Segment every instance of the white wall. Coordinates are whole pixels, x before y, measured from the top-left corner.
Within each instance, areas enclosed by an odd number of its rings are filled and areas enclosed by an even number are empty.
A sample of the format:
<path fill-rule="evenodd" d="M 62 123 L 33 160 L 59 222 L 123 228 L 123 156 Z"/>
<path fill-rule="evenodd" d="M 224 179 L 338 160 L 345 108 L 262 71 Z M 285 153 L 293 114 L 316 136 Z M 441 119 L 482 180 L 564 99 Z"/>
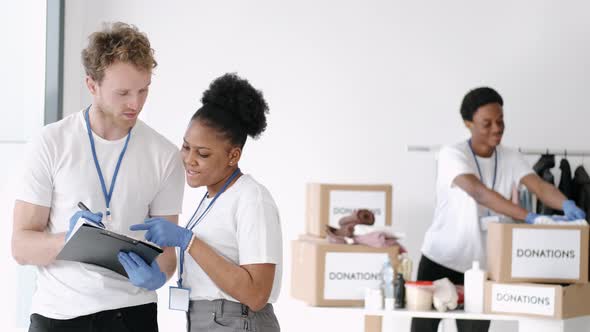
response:
<path fill-rule="evenodd" d="M 0 13 L 0 37 L 5 45 L 0 53 L 0 88 L 3 104 L 0 108 L 0 142 L 26 141 L 30 138 L 43 122 L 45 62 L 45 30 L 46 14 L 45 1 L 34 0 L 21 3 L 3 3 Z"/>
<path fill-rule="evenodd" d="M 458 110 L 461 99 L 468 89 L 482 85 L 494 86 L 504 97 L 507 129 L 504 141 L 506 145 L 540 148 L 588 149 L 590 113 L 587 109 L 587 90 L 590 85 L 589 2 L 517 1 L 500 0 L 489 3 L 467 1 L 267 1 L 172 1 L 112 0 L 85 2 L 68 0 L 66 4 L 66 66 L 65 114 L 77 111 L 90 101 L 83 87 L 83 74 L 79 55 L 86 42 L 86 36 L 106 21 L 121 20 L 135 24 L 150 36 L 159 64 L 142 118 L 173 141 L 180 144 L 188 119 L 198 107 L 201 94 L 212 79 L 228 71 L 236 71 L 264 91 L 271 109 L 268 130 L 259 141 L 247 143 L 241 167 L 268 187 L 276 199 L 282 215 L 285 254 L 284 287 L 276 308 L 284 331 L 317 330 L 319 326 L 348 331 L 360 331 L 362 318 L 307 307 L 290 298 L 290 241 L 304 231 L 304 184 L 310 181 L 346 183 L 392 183 L 394 187 L 394 224 L 409 235 L 405 242 L 416 264 L 424 232 L 430 224 L 433 209 L 434 165 L 432 155 L 406 153 L 406 145 L 452 143 L 467 137 Z M 160 313 L 164 332 L 184 325 L 167 321 L 183 316 Z M 186 194 L 185 214 L 191 213 L 201 192 L 193 190 Z"/>
<path fill-rule="evenodd" d="M 0 95 L 2 99 L 2 107 L 0 107 L 0 155 L 3 159 L 0 163 L 0 264 L 2 273 L 0 311 L 0 331 L 19 331 L 27 327 L 29 304 L 27 298 L 32 292 L 33 283 L 31 279 L 34 275 L 30 267 L 19 267 L 12 258 L 10 252 L 10 244 L 12 225 L 12 213 L 15 191 L 17 187 L 18 171 L 22 162 L 25 143 L 43 125 L 45 73 L 45 41 L 46 1 L 36 0 L 32 1 L 19 1 L 3 3 L 0 12 L 0 39 L 3 45 L 0 55 Z"/>

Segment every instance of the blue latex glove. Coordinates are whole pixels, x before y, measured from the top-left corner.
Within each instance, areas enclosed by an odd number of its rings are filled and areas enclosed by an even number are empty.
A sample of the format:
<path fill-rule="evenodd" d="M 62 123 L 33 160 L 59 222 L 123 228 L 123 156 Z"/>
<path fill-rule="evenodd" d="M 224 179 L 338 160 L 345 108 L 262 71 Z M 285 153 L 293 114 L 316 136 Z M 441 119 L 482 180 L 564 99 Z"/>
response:
<path fill-rule="evenodd" d="M 535 219 L 538 217 L 544 216 L 550 218 L 554 221 L 559 222 L 567 221 L 571 221 L 571 219 L 569 219 L 565 216 L 553 215 L 554 216 L 549 215 L 545 215 L 533 213 L 528 213 L 524 221 L 528 224 L 533 224 L 535 223 Z"/>
<path fill-rule="evenodd" d="M 566 200 L 563 202 L 562 209 L 566 217 L 571 220 L 575 220 L 584 219 L 586 218 L 586 214 L 583 210 L 576 206 L 575 202 L 571 200 Z"/>
<path fill-rule="evenodd" d="M 119 252 L 118 257 L 119 262 L 121 263 L 128 275 L 130 281 L 133 285 L 150 290 L 156 290 L 165 284 L 166 280 L 166 275 L 161 270 L 155 258 L 150 266 L 139 256 L 133 252 L 126 253 L 124 252 Z"/>
<path fill-rule="evenodd" d="M 69 229 L 68 230 L 65 237 L 66 241 L 70 236 L 73 229 L 79 218 L 81 217 L 103 228 L 104 228 L 104 224 L 101 222 L 103 215 L 101 212 L 95 213 L 93 213 L 89 211 L 84 211 L 80 210 L 75 213 L 70 219 Z"/>
<path fill-rule="evenodd" d="M 528 213 L 524 221 L 528 224 L 534 224 L 535 219 L 541 215 L 534 213 Z"/>
<path fill-rule="evenodd" d="M 177 225 L 163 218 L 151 218 L 145 220 L 143 224 L 138 224 L 132 225 L 129 229 L 133 231 L 146 230 L 145 239 L 160 246 L 173 247 L 180 247 L 183 251 L 185 251 L 193 236 L 192 231 Z"/>

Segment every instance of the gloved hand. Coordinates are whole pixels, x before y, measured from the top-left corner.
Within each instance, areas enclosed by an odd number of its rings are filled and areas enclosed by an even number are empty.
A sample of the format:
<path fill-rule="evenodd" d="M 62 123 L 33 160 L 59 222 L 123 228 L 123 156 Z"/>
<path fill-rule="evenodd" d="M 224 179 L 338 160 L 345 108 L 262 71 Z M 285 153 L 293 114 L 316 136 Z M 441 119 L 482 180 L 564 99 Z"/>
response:
<path fill-rule="evenodd" d="M 133 252 L 126 253 L 124 252 L 119 252 L 118 257 L 119 262 L 121 263 L 128 275 L 130 281 L 133 285 L 150 290 L 155 290 L 161 287 L 166 281 L 166 275 L 161 270 L 155 258 L 151 264 L 152 265 L 147 265 L 145 261 L 139 256 Z"/>
<path fill-rule="evenodd" d="M 160 246 L 175 247 L 180 247 L 182 251 L 186 250 L 193 236 L 192 231 L 177 225 L 163 218 L 154 218 L 146 219 L 143 224 L 139 224 L 131 225 L 129 229 L 133 231 L 142 230 L 146 230 L 145 239 Z"/>
<path fill-rule="evenodd" d="M 532 213 L 528 213 L 524 221 L 528 224 L 542 223 L 542 221 L 557 222 L 563 222 L 572 221 L 565 216 L 553 215 L 554 216 L 540 214 Z"/>
<path fill-rule="evenodd" d="M 69 238 L 73 229 L 77 222 L 79 218 L 83 218 L 103 228 L 104 228 L 104 224 L 101 222 L 103 215 L 101 212 L 95 213 L 93 213 L 89 211 L 84 211 L 80 210 L 75 213 L 70 219 L 69 229 L 68 230 L 66 234 L 65 240 L 66 242 Z"/>
<path fill-rule="evenodd" d="M 565 215 L 568 219 L 573 220 L 585 219 L 586 215 L 584 211 L 578 207 L 576 205 L 574 201 L 570 200 L 565 200 L 562 205 L 562 211 L 563 209 Z"/>
<path fill-rule="evenodd" d="M 534 213 L 528 213 L 526 216 L 525 220 L 524 220 L 526 224 L 534 224 L 535 219 L 541 215 Z"/>

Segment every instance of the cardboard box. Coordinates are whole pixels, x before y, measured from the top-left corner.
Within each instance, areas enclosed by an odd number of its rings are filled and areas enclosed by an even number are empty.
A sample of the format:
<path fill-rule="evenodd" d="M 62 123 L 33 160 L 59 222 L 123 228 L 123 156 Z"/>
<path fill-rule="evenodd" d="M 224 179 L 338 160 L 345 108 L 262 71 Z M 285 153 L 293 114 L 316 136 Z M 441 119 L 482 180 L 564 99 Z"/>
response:
<path fill-rule="evenodd" d="M 325 239 L 305 237 L 292 241 L 292 269 L 291 294 L 294 298 L 302 300 L 311 306 L 363 306 L 365 289 L 379 287 L 381 283 L 381 270 L 389 255 L 395 269 L 398 265 L 398 247 L 382 248 L 375 248 L 359 245 L 331 244 Z"/>
<path fill-rule="evenodd" d="M 361 209 L 369 209 L 375 214 L 375 226 L 392 225 L 392 186 L 387 184 L 383 185 L 355 185 L 333 184 L 307 183 L 306 206 L 306 234 L 322 237 L 326 236 L 325 228 L 327 224 L 339 228 L 338 222 L 342 217 L 350 215 L 354 210 Z"/>
<path fill-rule="evenodd" d="M 589 227 L 585 225 L 576 226 L 511 224 L 491 223 L 488 228 L 487 247 L 487 269 L 491 280 L 499 282 L 530 282 L 553 283 L 588 283 L 588 263 Z"/>
<path fill-rule="evenodd" d="M 487 281 L 485 285 L 485 303 L 484 307 L 485 313 L 496 314 L 509 314 L 551 318 L 558 319 L 566 319 L 581 316 L 590 315 L 590 284 L 557 285 L 521 283 L 517 284 L 498 283 Z"/>

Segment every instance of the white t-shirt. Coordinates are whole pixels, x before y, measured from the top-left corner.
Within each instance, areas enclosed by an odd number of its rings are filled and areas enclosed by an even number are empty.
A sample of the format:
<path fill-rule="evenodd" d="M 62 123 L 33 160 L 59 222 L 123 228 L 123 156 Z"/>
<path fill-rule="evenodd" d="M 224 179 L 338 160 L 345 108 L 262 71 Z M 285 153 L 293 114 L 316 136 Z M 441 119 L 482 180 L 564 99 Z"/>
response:
<path fill-rule="evenodd" d="M 92 211 L 105 213 L 106 205 L 92 155 L 83 112 L 77 112 L 58 122 L 45 126 L 37 139 L 32 142 L 25 167 L 23 182 L 16 199 L 50 208 L 49 223 L 46 231 L 52 233 L 67 232 L 72 215 L 78 210 L 77 203 L 81 201 Z M 181 213 L 184 185 L 184 173 L 181 156 L 177 147 L 140 120 L 131 131 L 131 137 L 118 174 L 110 205 L 113 221 L 102 220 L 108 229 L 143 239 L 144 233 L 129 231 L 129 225 L 140 223 L 148 216 L 167 215 L 177 215 Z M 37 283 L 32 305 L 32 312 L 56 319 L 66 319 L 110 309 L 144 304 L 157 301 L 156 293 L 132 285 L 127 278 L 109 270 L 93 265 L 67 261 L 57 261 L 47 266 L 38 266 Z M 97 155 L 108 191 L 116 164 L 127 137 L 114 141 L 107 141 L 93 133 Z"/>
<path fill-rule="evenodd" d="M 193 229 L 197 237 L 209 245 L 219 254 L 229 261 L 239 265 L 270 263 L 276 265 L 272 290 L 268 303 L 274 303 L 277 299 L 281 288 L 282 268 L 282 236 L 278 209 L 268 190 L 248 175 L 244 174 L 231 186 L 222 193 L 207 213 Z M 185 255 L 185 260 L 182 285 L 191 289 L 190 300 L 207 300 L 224 299 L 239 302 L 220 289 L 194 260 L 190 255 Z M 201 212 L 208 206 L 212 198 L 204 200 L 196 216 L 200 216 Z"/>
<path fill-rule="evenodd" d="M 481 179 L 474 158 L 467 141 L 453 145 L 443 147 L 438 154 L 436 185 L 436 206 L 432 224 L 426 233 L 422 249 L 422 253 L 431 260 L 450 269 L 460 272 L 464 272 L 470 268 L 473 260 L 478 260 L 481 266 L 486 267 L 486 241 L 487 233 L 481 222 L 481 218 L 489 215 L 507 218 L 480 205 L 462 189 L 453 184 L 454 179 L 459 175 L 472 174 Z M 505 198 L 510 199 L 513 187 L 519 185 L 522 178 L 534 172 L 521 154 L 515 150 L 498 145 L 496 150 L 498 166 L 495 185 L 493 189 Z M 492 187 L 496 157 L 493 155 L 489 158 L 477 157 L 483 178 L 483 182 L 488 189 Z"/>

